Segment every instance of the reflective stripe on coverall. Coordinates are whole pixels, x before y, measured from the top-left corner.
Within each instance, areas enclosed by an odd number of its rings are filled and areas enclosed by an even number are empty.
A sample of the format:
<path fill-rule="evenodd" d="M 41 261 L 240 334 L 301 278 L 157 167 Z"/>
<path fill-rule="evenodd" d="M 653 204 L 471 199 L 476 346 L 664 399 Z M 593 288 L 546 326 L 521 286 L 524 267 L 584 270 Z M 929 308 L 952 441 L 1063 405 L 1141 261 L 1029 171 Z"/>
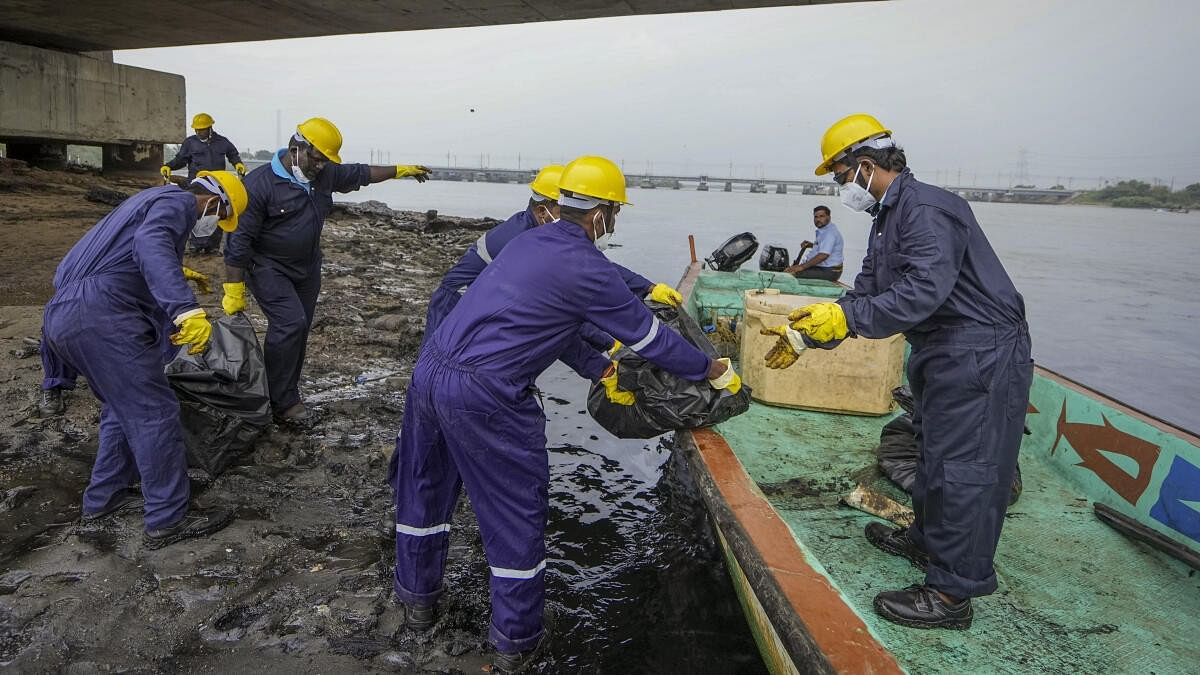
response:
<path fill-rule="evenodd" d="M 197 219 L 195 196 L 173 185 L 148 189 L 129 198 L 91 229 L 70 251 L 59 266 L 54 281 L 56 292 L 45 308 L 43 335 L 53 357 L 83 374 L 102 405 L 98 449 L 89 484 L 83 495 L 83 512 L 101 512 L 118 492 L 140 479 L 145 500 L 145 529 L 161 529 L 175 524 L 186 512 L 190 492 L 178 402 L 168 383 L 163 369 L 172 317 L 199 307 L 180 269 L 185 241 Z"/>
<path fill-rule="evenodd" d="M 694 382 L 706 379 L 710 359 L 658 321 L 624 283 L 614 265 L 592 243 L 577 224 L 556 221 L 521 234 L 482 273 L 426 344 L 414 371 L 390 480 L 395 492 L 397 521 L 395 591 L 401 602 L 430 606 L 441 592 L 451 517 L 460 484 L 465 486 L 478 520 L 491 573 L 492 617 L 490 635 L 500 652 L 526 651 L 536 645 L 543 632 L 545 544 L 549 471 L 544 430 L 545 418 L 531 391 L 536 377 L 564 352 L 579 344 L 578 327 L 589 320 L 667 371 Z M 593 350 L 589 358 L 603 368 L 609 360 Z"/>
<path fill-rule="evenodd" d="M 921 451 L 913 493 L 916 521 L 910 529 L 911 539 L 931 556 L 925 583 L 949 595 L 962 598 L 991 594 L 997 588 L 993 561 L 1004 518 L 1021 440 L 1033 368 L 1023 301 L 965 201 L 953 193 L 919 182 L 907 169 L 893 181 L 877 211 L 866 258 L 853 290 L 838 300 L 852 334 L 878 339 L 903 332 L 912 348 L 907 370 L 917 410 L 913 421 Z"/>

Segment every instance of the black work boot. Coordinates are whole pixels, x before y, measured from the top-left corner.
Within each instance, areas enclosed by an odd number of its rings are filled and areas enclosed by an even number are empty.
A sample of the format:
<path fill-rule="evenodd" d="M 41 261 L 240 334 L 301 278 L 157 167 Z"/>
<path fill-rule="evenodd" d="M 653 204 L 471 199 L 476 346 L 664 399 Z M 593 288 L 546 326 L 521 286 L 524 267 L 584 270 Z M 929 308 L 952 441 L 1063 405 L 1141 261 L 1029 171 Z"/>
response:
<path fill-rule="evenodd" d="M 281 413 L 276 413 L 273 418 L 277 425 L 296 430 L 307 431 L 313 429 L 319 421 L 319 416 L 315 411 L 307 407 L 302 403 L 297 403 Z"/>
<path fill-rule="evenodd" d="M 63 394 L 60 388 L 43 389 L 38 406 L 40 416 L 44 418 L 63 414 L 65 411 L 65 403 Z"/>
<path fill-rule="evenodd" d="M 864 532 L 867 540 L 874 546 L 887 553 L 905 558 L 921 570 L 926 570 L 928 566 L 928 555 L 914 544 L 909 537 L 907 528 L 894 528 L 879 522 L 871 522 L 866 525 Z"/>
<path fill-rule="evenodd" d="M 922 585 L 913 585 L 903 590 L 882 592 L 874 598 L 874 610 L 883 618 L 894 623 L 910 627 L 926 629 L 933 628 L 942 628 L 954 630 L 965 630 L 971 626 L 973 613 L 969 597 L 954 603 L 947 602 L 936 589 Z"/>
<path fill-rule="evenodd" d="M 435 621 L 435 617 L 434 606 L 412 605 L 401 603 L 404 610 L 404 626 L 416 631 L 425 631 L 432 627 Z"/>
<path fill-rule="evenodd" d="M 149 549 L 159 549 L 170 544 L 191 538 L 207 536 L 224 528 L 234 519 L 237 510 L 227 507 L 215 507 L 206 509 L 191 508 L 180 521 L 169 527 L 144 531 L 143 536 L 143 544 Z"/>
<path fill-rule="evenodd" d="M 135 506 L 140 508 L 143 502 L 142 496 L 139 491 L 126 489 L 115 494 L 110 501 L 102 510 L 92 513 L 83 512 L 79 520 L 83 523 L 95 523 L 108 517 L 128 510 L 132 510 Z"/>
<path fill-rule="evenodd" d="M 550 631 L 546 630 L 541 638 L 533 648 L 525 651 L 512 653 L 496 652 L 493 658 L 492 673 L 508 675 L 523 672 L 537 661 L 545 647 Z"/>

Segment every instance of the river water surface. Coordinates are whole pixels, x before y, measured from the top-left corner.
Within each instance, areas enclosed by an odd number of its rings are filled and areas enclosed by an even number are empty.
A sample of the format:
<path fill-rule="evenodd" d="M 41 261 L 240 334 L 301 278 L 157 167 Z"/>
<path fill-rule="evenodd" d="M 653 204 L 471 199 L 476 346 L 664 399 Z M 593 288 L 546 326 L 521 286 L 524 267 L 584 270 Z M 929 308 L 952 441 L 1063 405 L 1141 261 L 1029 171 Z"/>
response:
<path fill-rule="evenodd" d="M 1035 358 L 1038 363 L 1141 410 L 1190 430 L 1200 432 L 1200 335 L 1193 333 L 1200 315 L 1200 212 L 1183 214 L 1087 206 L 974 203 L 970 206 L 1026 301 Z M 812 207 L 827 204 L 845 239 L 845 282 L 851 283 L 864 255 L 871 218 L 842 208 L 837 197 L 793 195 L 630 189 L 631 206 L 621 212 L 610 258 L 656 281 L 677 282 L 688 262 L 687 234 L 696 234 L 698 254 L 703 258 L 732 234 L 751 230 L 762 243 L 781 243 L 795 255 L 800 240 L 813 239 Z M 400 209 L 436 209 L 449 215 L 506 217 L 521 209 L 529 192 L 520 184 L 387 182 L 344 197 L 349 200 L 378 199 Z M 744 267 L 756 268 L 757 259 Z"/>

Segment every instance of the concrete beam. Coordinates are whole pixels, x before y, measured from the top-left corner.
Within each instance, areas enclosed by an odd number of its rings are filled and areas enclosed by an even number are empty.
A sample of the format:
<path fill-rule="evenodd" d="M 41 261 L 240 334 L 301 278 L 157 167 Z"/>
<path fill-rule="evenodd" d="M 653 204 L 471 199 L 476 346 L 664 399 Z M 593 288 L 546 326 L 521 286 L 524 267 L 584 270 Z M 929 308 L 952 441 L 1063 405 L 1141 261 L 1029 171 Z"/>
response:
<path fill-rule="evenodd" d="M 350 2 L 346 0 L 293 0 L 289 2 L 247 2 L 243 0 L 207 0 L 201 5 L 180 0 L 88 0 L 69 2 L 58 0 L 5 0 L 0 3 L 0 40 L 78 51 L 128 49 L 334 35 L 492 25 L 619 16 L 725 10 L 777 6 L 823 4 L 855 0 L 381 0 Z"/>
<path fill-rule="evenodd" d="M 4 42 L 0 43 L 0 140 L 57 141 L 91 145 L 180 142 L 185 126 L 185 82 L 183 76 L 112 63 L 110 59 L 96 58 Z"/>

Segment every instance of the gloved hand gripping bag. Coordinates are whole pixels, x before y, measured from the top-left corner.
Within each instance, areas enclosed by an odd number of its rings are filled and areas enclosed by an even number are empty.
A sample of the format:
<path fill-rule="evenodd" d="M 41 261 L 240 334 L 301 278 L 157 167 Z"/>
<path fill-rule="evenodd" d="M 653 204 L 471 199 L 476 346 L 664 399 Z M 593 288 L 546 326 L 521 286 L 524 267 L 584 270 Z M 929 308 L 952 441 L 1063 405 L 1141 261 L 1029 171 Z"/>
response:
<path fill-rule="evenodd" d="M 750 387 L 743 385 L 737 394 L 712 388 L 707 381 L 692 382 L 676 377 L 647 361 L 624 345 L 613 357 L 618 363 L 618 381 L 620 388 L 635 393 L 636 401 L 631 407 L 610 402 L 601 383 L 593 384 L 588 397 L 588 413 L 605 429 L 619 438 L 651 438 L 680 429 L 690 429 L 717 424 L 747 411 L 751 402 Z M 681 309 L 647 300 L 647 305 L 663 324 L 678 332 L 685 339 L 713 359 L 718 357 L 717 352 L 694 319 Z"/>
<path fill-rule="evenodd" d="M 213 328 L 208 348 L 203 354 L 190 355 L 184 347 L 165 368 L 166 377 L 181 404 L 181 417 L 189 467 L 201 469 L 215 478 L 243 454 L 251 450 L 254 442 L 271 421 L 271 415 L 264 359 L 253 326 L 243 314 L 219 318 L 211 323 Z"/>

